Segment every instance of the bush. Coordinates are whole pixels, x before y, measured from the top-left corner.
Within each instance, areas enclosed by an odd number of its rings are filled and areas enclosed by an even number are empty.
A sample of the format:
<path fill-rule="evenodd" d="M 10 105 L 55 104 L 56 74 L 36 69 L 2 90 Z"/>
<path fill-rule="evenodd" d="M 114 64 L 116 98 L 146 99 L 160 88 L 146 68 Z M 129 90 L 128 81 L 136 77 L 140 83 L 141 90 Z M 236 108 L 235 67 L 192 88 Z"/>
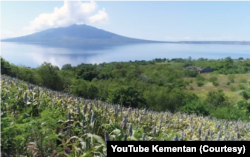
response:
<path fill-rule="evenodd" d="M 194 90 L 193 86 L 190 86 L 190 90 Z"/>
<path fill-rule="evenodd" d="M 199 74 L 196 78 L 197 81 L 205 81 L 205 78 L 200 75 Z"/>
<path fill-rule="evenodd" d="M 219 91 L 214 91 L 208 92 L 206 100 L 207 104 L 208 103 L 213 107 L 218 108 L 216 107 L 227 105 L 229 104 L 228 99 L 228 98 L 224 93 L 222 90 L 217 90 Z"/>
<path fill-rule="evenodd" d="M 244 96 L 242 97 L 246 100 L 250 99 L 250 92 L 246 90 L 243 91 L 239 93 L 241 94 L 239 95 Z"/>
<path fill-rule="evenodd" d="M 230 85 L 230 82 L 227 82 L 227 85 Z"/>
<path fill-rule="evenodd" d="M 218 82 L 214 81 L 213 84 L 214 86 L 218 86 L 220 84 Z"/>
<path fill-rule="evenodd" d="M 197 86 L 201 87 L 202 86 L 204 85 L 204 82 L 199 80 L 198 82 L 197 80 Z"/>
<path fill-rule="evenodd" d="M 57 66 L 53 66 L 52 64 L 44 62 L 37 70 L 40 77 L 41 77 L 42 83 L 45 87 L 50 88 L 54 90 L 63 90 L 63 84 L 62 79 L 59 75 L 58 73 L 59 69 Z"/>
<path fill-rule="evenodd" d="M 230 86 L 230 90 L 232 91 L 236 91 L 236 87 L 232 86 Z"/>
<path fill-rule="evenodd" d="M 246 86 L 242 84 L 239 84 L 239 89 L 241 90 L 245 90 L 246 88 Z"/>
<path fill-rule="evenodd" d="M 234 78 L 235 80 L 235 76 L 233 75 L 229 75 L 228 78 L 231 83 L 234 83 L 235 82 Z"/>
<path fill-rule="evenodd" d="M 190 77 L 197 77 L 198 73 L 198 72 L 194 70 L 190 70 L 188 69 L 184 71 L 185 75 L 185 76 Z"/>
<path fill-rule="evenodd" d="M 184 82 L 185 86 L 187 86 L 191 83 L 188 81 L 186 81 Z"/>
<path fill-rule="evenodd" d="M 180 110 L 185 113 L 194 114 L 208 116 L 209 114 L 209 110 L 206 104 L 206 103 L 199 101 L 195 101 L 191 102 L 182 107 Z"/>
<path fill-rule="evenodd" d="M 211 111 L 211 116 L 219 119 L 236 120 L 240 119 L 243 120 L 249 120 L 249 115 L 247 114 L 243 111 L 238 109 L 239 108 L 234 107 L 230 106 L 232 107 L 220 107 L 215 110 Z"/>
<path fill-rule="evenodd" d="M 250 111 L 250 102 L 245 101 L 247 100 L 242 100 L 238 102 L 237 101 L 236 107 L 237 105 L 237 108 L 247 113 L 249 113 Z"/>
<path fill-rule="evenodd" d="M 240 79 L 240 82 L 243 83 L 247 83 L 247 80 L 245 79 Z"/>
<path fill-rule="evenodd" d="M 121 104 L 127 107 L 131 105 L 131 107 L 139 107 L 139 105 L 143 105 L 147 102 L 146 101 L 143 97 L 141 91 L 139 91 L 135 88 L 130 86 L 131 87 L 124 86 L 120 86 L 122 87 L 118 87 L 109 91 L 109 94 L 107 100 L 108 102 L 117 104 Z"/>
<path fill-rule="evenodd" d="M 209 81 L 211 82 L 215 82 L 219 79 L 217 77 L 213 76 L 209 78 Z"/>

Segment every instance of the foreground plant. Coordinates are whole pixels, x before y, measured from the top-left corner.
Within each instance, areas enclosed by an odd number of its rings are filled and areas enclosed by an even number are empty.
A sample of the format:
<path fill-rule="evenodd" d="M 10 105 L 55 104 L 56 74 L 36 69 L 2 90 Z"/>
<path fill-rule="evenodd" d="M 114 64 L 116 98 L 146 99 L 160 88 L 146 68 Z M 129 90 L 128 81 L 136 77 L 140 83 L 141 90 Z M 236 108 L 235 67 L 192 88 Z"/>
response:
<path fill-rule="evenodd" d="M 110 104 L 96 100 L 90 100 L 77 97 L 64 93 L 60 93 L 55 91 L 40 87 L 12 78 L 2 75 L 1 82 L 1 148 L 3 152 L 16 156 L 18 155 L 31 156 L 107 156 L 107 141 L 153 141 L 157 140 L 162 141 L 188 141 L 199 140 L 203 141 L 220 140 L 250 140 L 250 123 L 242 121 L 230 121 L 194 115 L 167 112 L 157 112 L 145 109 L 126 108 L 118 104 Z"/>

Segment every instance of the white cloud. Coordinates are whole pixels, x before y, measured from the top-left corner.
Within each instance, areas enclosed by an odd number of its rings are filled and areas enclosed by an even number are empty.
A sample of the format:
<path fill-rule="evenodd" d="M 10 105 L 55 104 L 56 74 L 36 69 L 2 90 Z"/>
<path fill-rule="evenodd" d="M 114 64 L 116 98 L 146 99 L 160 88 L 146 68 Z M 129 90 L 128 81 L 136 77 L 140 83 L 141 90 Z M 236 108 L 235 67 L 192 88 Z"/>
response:
<path fill-rule="evenodd" d="M 106 12 L 105 13 L 105 9 L 102 10 L 101 10 L 95 15 L 90 17 L 89 19 L 91 23 L 106 23 L 108 20 L 108 16 Z"/>
<path fill-rule="evenodd" d="M 71 25 L 74 24 L 83 24 L 104 23 L 108 21 L 108 15 L 105 10 L 104 8 L 97 13 L 93 15 L 97 8 L 97 4 L 93 1 L 82 3 L 84 2 L 78 1 L 69 1 L 65 0 L 63 6 L 59 8 L 55 8 L 53 13 L 47 13 L 41 14 L 32 21 L 31 21 L 29 26 L 24 28 L 23 30 L 28 33 L 32 33 L 50 28 L 62 27 L 66 27 Z"/>

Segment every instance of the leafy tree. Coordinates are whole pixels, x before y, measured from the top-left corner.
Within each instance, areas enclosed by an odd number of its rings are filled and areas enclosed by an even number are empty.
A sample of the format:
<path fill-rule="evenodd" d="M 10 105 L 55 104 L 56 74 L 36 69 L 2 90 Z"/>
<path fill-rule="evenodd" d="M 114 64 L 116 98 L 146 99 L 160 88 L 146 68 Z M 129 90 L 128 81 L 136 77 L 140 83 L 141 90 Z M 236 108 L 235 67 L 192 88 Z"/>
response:
<path fill-rule="evenodd" d="M 71 64 L 66 64 L 62 66 L 62 70 L 71 70 L 72 68 Z"/>
<path fill-rule="evenodd" d="M 71 89 L 73 94 L 77 95 L 78 96 L 88 98 L 88 82 L 86 80 L 78 79 L 76 80 L 75 81 L 73 85 L 73 88 Z"/>
<path fill-rule="evenodd" d="M 233 65 L 234 62 L 232 58 L 231 60 L 231 57 L 226 57 L 228 58 L 225 58 L 222 62 L 224 68 L 226 69 L 230 69 Z"/>
<path fill-rule="evenodd" d="M 115 88 L 117 89 L 111 90 L 109 91 L 109 95 L 107 99 L 108 102 L 114 103 L 121 104 L 125 106 L 137 107 L 141 105 L 145 104 L 145 100 L 142 96 L 141 92 L 140 92 L 133 87 L 126 87 L 123 86 L 119 87 Z"/>
<path fill-rule="evenodd" d="M 186 105 L 181 108 L 181 111 L 185 113 L 195 114 L 207 116 L 209 115 L 209 109 L 206 103 L 201 101 L 197 101 L 197 100 L 186 104 Z"/>
<path fill-rule="evenodd" d="M 88 98 L 90 99 L 94 99 L 98 97 L 98 88 L 94 85 L 92 84 L 93 83 L 89 84 L 87 91 L 88 91 Z"/>
<path fill-rule="evenodd" d="M 11 73 L 11 64 L 5 60 L 1 57 L 1 74 L 3 74 L 10 75 Z"/>
<path fill-rule="evenodd" d="M 185 76 L 190 77 L 197 77 L 198 76 L 198 72 L 195 70 L 191 70 L 187 69 L 185 71 L 184 70 Z"/>
<path fill-rule="evenodd" d="M 98 76 L 98 72 L 95 65 L 87 64 L 82 64 L 78 66 L 77 67 L 77 72 L 76 70 L 77 78 L 79 78 L 90 81 L 96 77 Z"/>
<path fill-rule="evenodd" d="M 240 93 L 241 96 L 246 100 L 250 99 L 250 89 L 247 89 L 241 92 Z"/>
<path fill-rule="evenodd" d="M 41 66 L 37 69 L 38 73 L 42 79 L 42 84 L 47 87 L 55 90 L 62 90 L 63 85 L 62 82 L 61 78 L 59 77 L 58 72 L 59 68 L 56 66 L 54 66 L 49 63 L 44 62 Z"/>
<path fill-rule="evenodd" d="M 226 96 L 225 95 L 223 91 L 221 90 L 217 90 L 219 91 L 212 91 L 208 92 L 206 100 L 207 104 L 208 103 L 213 107 L 218 108 L 216 107 L 227 105 L 228 103 L 228 97 Z"/>
<path fill-rule="evenodd" d="M 238 109 L 242 110 L 247 113 L 247 112 L 250 113 L 250 102 L 245 101 L 247 100 L 242 100 L 238 102 L 236 103 L 238 104 L 236 104 L 238 108 Z"/>

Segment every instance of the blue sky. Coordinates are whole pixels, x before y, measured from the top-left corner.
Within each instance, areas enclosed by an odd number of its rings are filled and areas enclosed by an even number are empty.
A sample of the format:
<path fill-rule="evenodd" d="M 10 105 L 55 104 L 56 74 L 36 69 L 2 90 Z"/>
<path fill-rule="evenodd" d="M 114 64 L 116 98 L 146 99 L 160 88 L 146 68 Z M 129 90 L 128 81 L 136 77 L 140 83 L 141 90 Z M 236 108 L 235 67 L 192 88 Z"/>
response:
<path fill-rule="evenodd" d="M 1 1 L 1 38 L 20 36 L 55 27 L 64 27 L 75 23 L 80 24 L 85 23 L 92 26 L 125 36 L 142 39 L 169 41 L 204 40 L 204 41 L 211 40 L 215 41 L 219 40 L 250 41 L 250 1 L 189 1 L 124 1 L 94 1 L 96 2 L 84 1 L 79 2 L 73 1 L 69 2 L 59 1 L 42 1 L 38 2 L 32 1 Z"/>

